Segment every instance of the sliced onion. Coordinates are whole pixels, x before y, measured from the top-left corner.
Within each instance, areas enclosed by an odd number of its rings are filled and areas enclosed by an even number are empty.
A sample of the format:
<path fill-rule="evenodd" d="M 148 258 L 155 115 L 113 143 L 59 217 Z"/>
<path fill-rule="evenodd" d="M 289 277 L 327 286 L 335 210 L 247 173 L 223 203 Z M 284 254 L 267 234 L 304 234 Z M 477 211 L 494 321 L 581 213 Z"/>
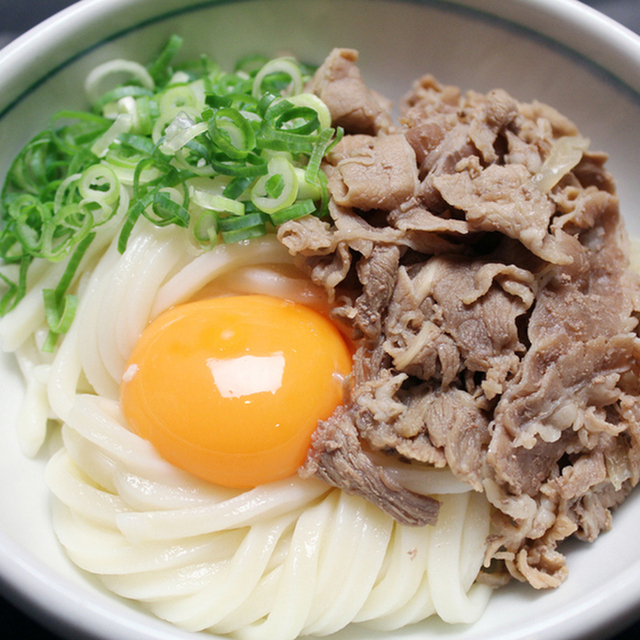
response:
<path fill-rule="evenodd" d="M 532 180 L 542 193 L 547 193 L 557 185 L 563 177 L 569 173 L 581 160 L 584 152 L 588 150 L 590 142 L 589 139 L 579 136 L 564 136 L 555 141 L 552 146 L 549 154 L 545 160 L 540 170 L 533 176 Z"/>

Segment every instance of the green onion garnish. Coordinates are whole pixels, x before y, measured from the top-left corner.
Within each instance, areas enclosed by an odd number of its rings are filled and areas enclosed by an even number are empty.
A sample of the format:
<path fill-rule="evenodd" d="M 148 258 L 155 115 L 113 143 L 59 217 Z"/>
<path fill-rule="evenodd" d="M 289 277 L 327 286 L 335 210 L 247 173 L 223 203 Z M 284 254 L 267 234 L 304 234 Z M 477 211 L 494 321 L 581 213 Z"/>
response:
<path fill-rule="evenodd" d="M 13 161 L 0 196 L 0 256 L 6 264 L 16 264 L 13 278 L 0 273 L 5 290 L 0 299 L 0 316 L 14 308 L 27 293 L 29 268 L 35 260 L 66 261 L 64 273 L 56 289 L 46 289 L 42 295 L 49 332 L 44 348 L 52 351 L 59 335 L 68 330 L 74 316 L 77 301 L 73 292 L 81 259 L 104 223 L 118 224 L 118 250 L 123 253 L 140 216 L 159 226 L 173 225 L 184 228 L 198 248 L 204 251 L 220 242 L 239 242 L 271 232 L 280 224 L 307 215 L 326 216 L 329 189 L 320 163 L 343 133 L 331 127 L 330 111 L 317 96 L 303 92 L 313 69 L 290 58 L 267 59 L 256 55 L 241 59 L 233 73 L 224 73 L 216 63 L 204 56 L 197 59 L 175 62 L 183 40 L 173 35 L 154 59 L 145 66 L 133 61 L 113 60 L 95 68 L 84 83 L 92 108 L 87 111 L 61 111 L 52 117 L 49 127 L 30 141 Z"/>

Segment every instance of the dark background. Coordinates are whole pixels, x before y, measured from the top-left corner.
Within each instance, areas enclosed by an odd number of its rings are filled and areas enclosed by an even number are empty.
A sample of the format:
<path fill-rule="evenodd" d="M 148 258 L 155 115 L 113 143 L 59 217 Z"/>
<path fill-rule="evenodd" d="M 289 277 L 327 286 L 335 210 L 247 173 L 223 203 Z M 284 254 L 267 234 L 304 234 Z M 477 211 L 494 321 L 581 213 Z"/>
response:
<path fill-rule="evenodd" d="M 72 4 L 72 0 L 0 0 L 0 48 L 15 37 L 60 10 Z M 22 613 L 0 595 L 0 627 L 6 640 L 55 640 L 59 637 L 40 626 Z M 640 0 L 584 0 L 585 3 L 595 8 L 640 34 Z M 634 625 L 618 634 L 613 640 L 640 640 L 640 621 Z"/>

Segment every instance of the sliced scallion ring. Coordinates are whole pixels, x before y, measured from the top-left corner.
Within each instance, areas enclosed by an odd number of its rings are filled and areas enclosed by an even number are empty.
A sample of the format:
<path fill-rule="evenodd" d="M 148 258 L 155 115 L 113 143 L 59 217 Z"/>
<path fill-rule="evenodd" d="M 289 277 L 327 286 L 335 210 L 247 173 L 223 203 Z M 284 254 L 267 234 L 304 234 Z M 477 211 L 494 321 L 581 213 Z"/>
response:
<path fill-rule="evenodd" d="M 83 175 L 79 173 L 75 173 L 66 177 L 59 185 L 55 193 L 53 204 L 53 208 L 54 212 L 59 210 L 67 200 L 69 195 L 70 187 L 74 186 Z"/>
<path fill-rule="evenodd" d="M 188 209 L 181 203 L 172 197 L 168 189 L 162 189 L 155 192 L 151 206 L 144 210 L 144 216 L 157 226 L 162 227 L 170 224 L 174 224 L 178 226 L 187 227 L 189 224 L 190 217 Z"/>
<path fill-rule="evenodd" d="M 256 225 L 244 228 L 221 232 L 222 239 L 226 243 L 231 243 L 240 242 L 254 238 L 265 236 L 267 232 L 265 224 L 261 223 Z"/>
<path fill-rule="evenodd" d="M 295 201 L 298 193 L 298 177 L 292 164 L 285 158 L 281 156 L 275 156 L 269 160 L 267 167 L 267 174 L 259 178 L 251 189 L 251 201 L 260 210 L 270 214 L 289 206 Z M 269 195 L 269 189 L 277 182 L 281 183 L 277 194 Z"/>
<path fill-rule="evenodd" d="M 255 76 L 252 87 L 252 95 L 259 98 L 263 92 L 262 86 L 264 81 L 269 75 L 276 74 L 285 74 L 290 78 L 291 86 L 289 93 L 293 95 L 301 93 L 303 88 L 303 80 L 299 65 L 291 58 L 284 57 L 271 60 L 265 64 Z"/>
<path fill-rule="evenodd" d="M 203 210 L 192 216 L 192 234 L 197 243 L 202 247 L 211 247 L 216 245 L 219 232 L 219 220 L 217 214 L 212 211 Z"/>
<path fill-rule="evenodd" d="M 144 66 L 134 61 L 116 59 L 104 63 L 93 69 L 87 77 L 85 84 L 85 90 L 89 99 L 92 104 L 96 104 L 101 96 L 105 93 L 102 85 L 109 76 L 126 74 L 125 75 L 132 77 L 140 83 L 142 87 L 150 91 L 155 90 L 155 83 L 152 77 Z"/>
<path fill-rule="evenodd" d="M 158 106 L 161 114 L 167 112 L 174 112 L 185 109 L 194 110 L 203 108 L 199 103 L 195 93 L 191 87 L 184 85 L 169 88 L 161 95 L 158 102 Z"/>
<path fill-rule="evenodd" d="M 191 198 L 193 202 L 204 209 L 221 212 L 229 213 L 235 216 L 243 216 L 245 213 L 245 206 L 243 202 L 217 194 L 210 193 L 200 189 L 193 189 L 191 192 Z"/>
<path fill-rule="evenodd" d="M 307 199 L 304 200 L 300 200 L 288 207 L 271 214 L 270 218 L 272 223 L 277 226 L 291 220 L 298 219 L 313 213 L 316 209 L 313 200 Z"/>
<path fill-rule="evenodd" d="M 229 217 L 220 219 L 219 224 L 220 230 L 224 232 L 249 228 L 263 224 L 268 220 L 268 216 L 261 212 L 255 212 L 243 216 L 235 217 Z"/>
<path fill-rule="evenodd" d="M 177 107 L 162 112 L 156 120 L 153 127 L 151 135 L 154 144 L 158 145 L 165 134 L 167 128 L 173 123 L 176 118 L 189 118 L 194 124 L 199 118 L 199 112 L 196 108 L 184 106 L 186 107 Z"/>
<path fill-rule="evenodd" d="M 322 196 L 322 192 L 321 187 L 317 184 L 310 183 L 307 179 L 307 174 L 304 168 L 296 167 L 295 171 L 298 181 L 298 192 L 297 199 L 302 200 L 320 200 Z"/>
<path fill-rule="evenodd" d="M 78 191 L 84 202 L 91 202 L 108 206 L 112 206 L 117 202 L 120 191 L 120 187 L 118 179 L 113 170 L 105 164 L 97 164 L 91 166 L 82 173 L 77 185 Z"/>
<path fill-rule="evenodd" d="M 182 46 L 183 40 L 179 35 L 173 34 L 167 41 L 164 47 L 152 62 L 148 66 L 149 75 L 153 78 L 156 83 L 162 82 L 170 72 L 169 66 L 172 60 Z"/>
<path fill-rule="evenodd" d="M 133 116 L 127 113 L 120 113 L 111 126 L 99 139 L 95 141 L 91 148 L 91 152 L 100 157 L 104 157 L 108 151 L 110 146 L 116 141 L 121 134 L 127 133 L 132 129 L 134 121 Z"/>
<path fill-rule="evenodd" d="M 247 157 L 254 148 L 256 143 L 254 130 L 251 124 L 240 111 L 230 108 L 216 110 L 209 121 L 208 129 L 213 143 L 232 160 L 241 160 Z"/>
<path fill-rule="evenodd" d="M 207 123 L 203 122 L 193 122 L 184 112 L 180 112 L 173 120 L 166 129 L 164 142 L 160 143 L 159 150 L 168 155 L 173 155 L 198 136 L 207 131 Z"/>
<path fill-rule="evenodd" d="M 332 118 L 329 109 L 323 101 L 319 97 L 311 93 L 305 92 L 290 96 L 287 99 L 292 105 L 300 107 L 306 107 L 316 111 L 319 121 L 320 128 L 324 130 L 332 126 Z"/>

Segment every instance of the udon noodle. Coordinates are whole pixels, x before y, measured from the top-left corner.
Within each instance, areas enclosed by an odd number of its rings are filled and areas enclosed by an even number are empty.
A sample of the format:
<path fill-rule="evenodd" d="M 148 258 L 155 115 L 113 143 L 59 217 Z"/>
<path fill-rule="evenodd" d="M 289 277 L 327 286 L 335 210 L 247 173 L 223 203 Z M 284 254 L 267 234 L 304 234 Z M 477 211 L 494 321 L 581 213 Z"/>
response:
<path fill-rule="evenodd" d="M 150 444 L 130 431 L 119 409 L 118 389 L 128 355 L 148 322 L 163 310 L 221 282 L 222 287 L 309 300 L 314 294 L 305 278 L 292 276 L 289 253 L 271 236 L 235 245 L 221 245 L 199 257 L 190 252 L 185 230 L 140 223 L 122 255 L 117 251 L 115 224 L 104 225 L 84 259 L 77 285 L 79 305 L 71 330 L 62 337 L 54 356 L 39 349 L 47 329 L 39 297 L 65 265 L 35 273 L 27 298 L 0 322 L 0 334 L 5 349 L 15 351 L 26 380 L 26 395 L 20 423 L 20 440 L 27 455 L 39 450 L 46 436 L 49 419 L 62 423 L 63 446 L 49 461 L 45 477 L 54 495 L 54 529 L 70 558 L 82 569 L 96 575 L 115 594 L 141 603 L 157 616 L 191 631 L 207 630 L 244 639 L 285 640 L 308 634 L 327 635 L 353 622 L 378 630 L 393 630 L 435 615 L 450 623 L 469 623 L 481 616 L 492 589 L 474 582 L 483 563 L 489 526 L 488 501 L 444 470 L 434 470 L 427 485 L 437 490 L 442 504 L 437 526 L 405 527 L 365 501 L 319 482 L 295 477 L 246 491 L 220 488 L 191 476 L 163 460 Z"/>

